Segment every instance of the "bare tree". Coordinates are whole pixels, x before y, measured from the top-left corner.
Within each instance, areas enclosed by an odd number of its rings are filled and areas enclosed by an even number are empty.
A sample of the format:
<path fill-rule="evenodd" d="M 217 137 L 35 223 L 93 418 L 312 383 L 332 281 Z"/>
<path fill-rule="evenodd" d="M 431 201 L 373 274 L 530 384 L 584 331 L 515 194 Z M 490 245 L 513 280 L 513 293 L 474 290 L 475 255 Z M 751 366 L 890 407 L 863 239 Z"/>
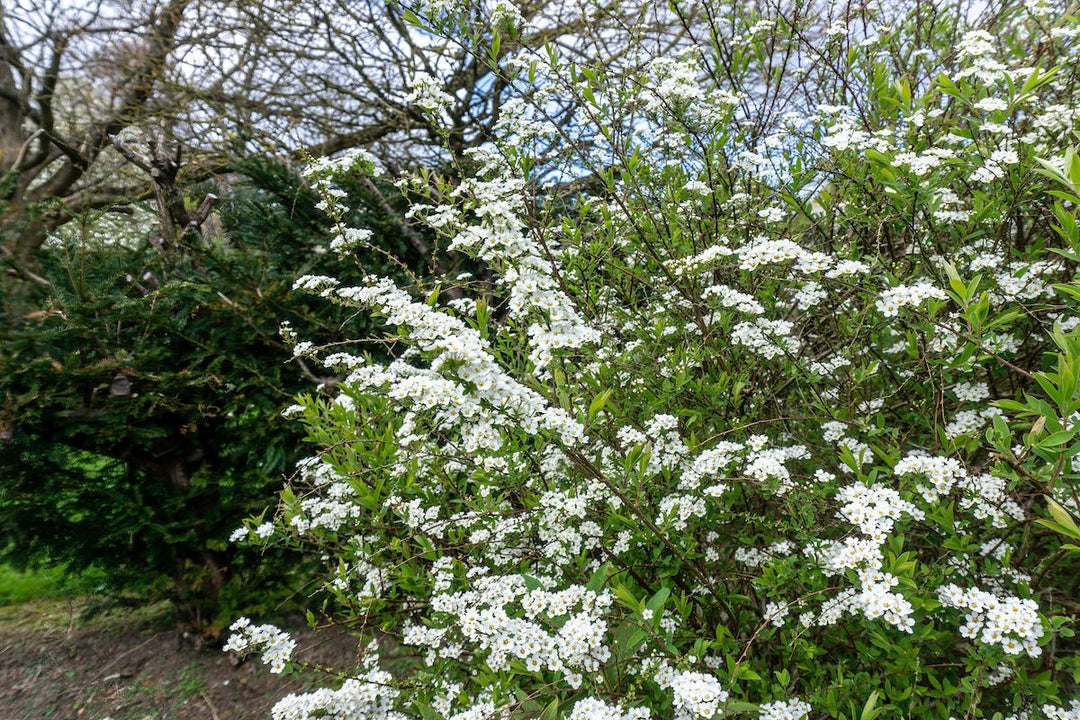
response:
<path fill-rule="evenodd" d="M 156 87 L 176 42 L 177 34 L 191 0 L 170 0 L 137 20 L 112 15 L 100 4 L 77 13 L 65 12 L 59 3 L 49 12 L 37 17 L 45 22 L 38 25 L 29 24 L 26 14 L 0 7 L 0 168 L 3 172 L 3 197 L 6 207 L 0 223 L 2 253 L 17 267 L 28 269 L 49 232 L 82 210 L 100 206 L 137 193 L 133 187 L 112 188 L 100 178 L 84 182 L 118 132 L 154 114 Z M 62 76 L 75 63 L 86 69 L 94 67 L 90 60 L 107 70 L 76 104 L 74 95 L 67 107 L 57 107 L 58 87 L 75 79 Z M 123 55 L 118 45 L 108 46 L 116 53 L 111 59 L 94 46 L 92 37 L 102 33 L 126 41 Z M 83 122 L 74 121 L 78 113 L 85 113 Z M 61 109 L 70 117 L 58 118 Z"/>
<path fill-rule="evenodd" d="M 356 146 L 367 146 L 389 162 L 403 164 L 456 157 L 485 140 L 500 115 L 507 82 L 491 65 L 526 42 L 535 48 L 550 42 L 564 56 L 604 57 L 611 63 L 624 61 L 630 33 L 650 12 L 653 25 L 669 24 L 676 35 L 683 30 L 653 2 L 534 0 L 519 8 L 530 29 L 524 33 L 507 32 L 494 50 L 493 33 L 479 4 L 454 21 L 474 23 L 468 43 L 453 44 L 418 29 L 409 21 L 432 8 L 377 0 L 328 0 L 316 3 L 291 0 L 91 0 L 77 4 L 67 0 L 4 0 L 0 7 L 0 257 L 22 277 L 43 282 L 34 272 L 35 256 L 50 233 L 85 210 L 118 207 L 139 199 L 156 197 L 166 246 L 199 215 L 183 216 L 183 188 L 188 181 L 230 171 L 230 158 L 251 153 L 295 157 L 301 154 L 328 155 Z M 438 123 L 407 101 L 411 79 L 421 71 L 435 77 L 453 102 Z"/>

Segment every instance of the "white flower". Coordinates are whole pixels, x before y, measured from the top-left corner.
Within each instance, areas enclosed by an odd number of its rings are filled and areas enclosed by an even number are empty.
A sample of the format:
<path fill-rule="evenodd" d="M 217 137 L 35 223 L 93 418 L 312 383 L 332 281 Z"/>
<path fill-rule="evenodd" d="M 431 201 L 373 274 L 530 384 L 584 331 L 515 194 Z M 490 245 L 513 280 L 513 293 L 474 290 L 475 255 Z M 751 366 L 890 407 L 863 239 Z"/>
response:
<path fill-rule="evenodd" d="M 642 707 L 631 708 L 624 710 L 616 705 L 610 705 L 597 698 L 584 698 L 577 701 L 566 720 L 647 720 L 650 716 L 649 709 Z"/>
<path fill-rule="evenodd" d="M 805 720 L 811 710 L 811 705 L 797 698 L 788 700 L 779 700 L 761 705 L 759 709 L 759 720 Z"/>
<path fill-rule="evenodd" d="M 449 107 L 454 99 L 442 89 L 442 84 L 426 72 L 418 72 L 412 78 L 410 84 L 411 90 L 405 101 L 413 104 L 430 113 L 438 113 Z"/>
<path fill-rule="evenodd" d="M 912 285 L 902 285 L 891 288 L 882 293 L 876 303 L 877 309 L 886 317 L 896 317 L 902 308 L 916 306 L 931 298 L 945 300 L 948 296 L 944 291 L 932 285 L 929 281 L 922 280 Z"/>
<path fill-rule="evenodd" d="M 952 391 L 959 401 L 978 402 L 989 398 L 989 391 L 988 386 L 984 383 L 962 382 L 954 386 Z"/>
<path fill-rule="evenodd" d="M 393 688 L 394 677 L 374 666 L 376 656 L 368 654 L 364 669 L 355 677 L 348 678 L 335 690 L 324 688 L 308 693 L 287 695 L 275 704 L 271 711 L 272 720 L 314 720 L 318 718 L 331 718 L 343 720 L 347 718 L 363 718 L 367 720 L 406 720 L 406 715 L 392 710 L 400 691 Z"/>
<path fill-rule="evenodd" d="M 980 100 L 974 104 L 974 107 L 985 112 L 994 112 L 1003 111 L 1008 108 L 1008 104 L 1006 101 L 996 98 L 988 97 Z"/>
<path fill-rule="evenodd" d="M 727 702 L 728 694 L 713 675 L 691 671 L 674 671 L 663 665 L 660 671 L 656 673 L 655 680 L 660 686 L 671 690 L 673 697 L 673 704 L 677 710 L 684 710 L 693 715 L 707 720 L 717 715 L 721 704 Z"/>
<path fill-rule="evenodd" d="M 225 652 L 245 653 L 254 651 L 262 653 L 261 658 L 263 663 L 269 664 L 271 673 L 281 673 L 284 669 L 285 664 L 291 657 L 297 643 L 285 632 L 272 625 L 253 626 L 248 618 L 241 617 L 230 626 L 231 635 L 223 648 Z"/>
<path fill-rule="evenodd" d="M 780 356 L 786 353 L 796 353 L 801 345 L 799 339 L 792 334 L 794 327 L 790 322 L 782 320 L 768 320 L 761 317 L 751 322 L 740 322 L 734 326 L 731 336 L 732 342 L 746 347 L 768 359 Z"/>
<path fill-rule="evenodd" d="M 954 583 L 938 588 L 938 599 L 944 606 L 968 610 L 966 621 L 960 630 L 962 636 L 978 639 L 983 643 L 999 645 L 1007 654 L 1016 655 L 1024 652 L 1032 658 L 1040 656 L 1042 651 L 1037 642 L 1045 634 L 1042 623 L 1038 616 L 1038 605 L 1032 600 L 1009 596 L 999 596 L 974 587 L 963 590 Z"/>
<path fill-rule="evenodd" d="M 768 622 L 776 627 L 783 627 L 785 618 L 789 612 L 789 606 L 785 603 L 779 603 L 770 601 L 766 604 L 763 614 L 763 621 Z"/>
<path fill-rule="evenodd" d="M 365 229 L 345 228 L 335 234 L 331 241 L 330 246 L 331 250 L 339 253 L 343 253 L 358 246 L 365 244 L 372 238 L 372 231 Z"/>

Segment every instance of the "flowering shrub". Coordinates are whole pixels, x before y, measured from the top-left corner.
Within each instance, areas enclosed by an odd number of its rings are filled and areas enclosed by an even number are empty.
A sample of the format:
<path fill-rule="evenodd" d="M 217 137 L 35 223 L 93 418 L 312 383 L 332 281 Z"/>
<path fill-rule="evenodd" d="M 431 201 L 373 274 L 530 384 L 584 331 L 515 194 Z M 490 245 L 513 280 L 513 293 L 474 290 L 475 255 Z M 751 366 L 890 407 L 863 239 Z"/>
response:
<path fill-rule="evenodd" d="M 476 8 L 430 7 L 425 31 L 474 47 L 477 60 L 496 66 L 510 96 L 491 137 L 452 178 L 424 172 L 400 182 L 414 218 L 442 238 L 441 248 L 486 270 L 407 288 L 373 275 L 354 287 L 320 275 L 298 279 L 297 288 L 381 319 L 394 360 L 386 364 L 294 339 L 298 350 L 348 374 L 335 398 L 307 396 L 293 409 L 320 448 L 283 495 L 270 539 L 300 545 L 329 559 L 326 588 L 366 644 L 364 668 L 333 688 L 281 701 L 274 718 L 717 718 L 739 713 L 762 718 L 1076 718 L 1079 669 L 1073 628 L 1076 606 L 1080 424 L 1079 158 L 1069 149 L 1077 119 L 1077 20 L 1038 0 L 976 19 L 947 4 L 852 9 L 797 4 L 762 15 L 744 9 L 673 5 L 669 24 L 627 27 L 634 41 L 622 60 L 600 64 L 561 60 L 556 44 L 543 45 L 542 16 L 478 25 Z M 425 75 L 413 96 L 424 112 L 437 112 L 443 88 Z M 335 215 L 332 172 L 314 178 Z M 243 622 L 235 647 L 253 648 L 257 638 Z M 342 165 L 377 173 L 378 163 L 366 157 Z"/>

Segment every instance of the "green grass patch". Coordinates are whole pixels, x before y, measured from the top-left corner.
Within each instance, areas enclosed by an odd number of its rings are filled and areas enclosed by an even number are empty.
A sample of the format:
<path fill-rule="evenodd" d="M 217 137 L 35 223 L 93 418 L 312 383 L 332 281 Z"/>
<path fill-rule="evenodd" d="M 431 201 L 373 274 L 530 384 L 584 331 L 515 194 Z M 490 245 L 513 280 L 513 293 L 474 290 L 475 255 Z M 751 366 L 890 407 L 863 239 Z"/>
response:
<path fill-rule="evenodd" d="M 20 604 L 40 599 L 61 597 L 73 594 L 83 594 L 92 593 L 97 585 L 93 573 L 75 574 L 67 573 L 64 567 L 50 567 L 31 569 L 22 571 L 5 564 L 0 564 L 0 606 Z"/>
<path fill-rule="evenodd" d="M 54 597 L 61 593 L 61 588 L 64 582 L 64 573 L 62 568 L 49 568 L 38 570 L 19 571 L 7 565 L 0 565 L 0 605 L 17 604 L 41 598 Z"/>

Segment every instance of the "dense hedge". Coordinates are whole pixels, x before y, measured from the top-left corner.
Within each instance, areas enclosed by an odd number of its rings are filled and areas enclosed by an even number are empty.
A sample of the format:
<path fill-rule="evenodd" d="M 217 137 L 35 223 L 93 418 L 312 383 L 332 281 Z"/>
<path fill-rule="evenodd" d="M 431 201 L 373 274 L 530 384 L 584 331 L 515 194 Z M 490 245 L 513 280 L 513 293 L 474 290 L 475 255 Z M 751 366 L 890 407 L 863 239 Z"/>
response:
<path fill-rule="evenodd" d="M 272 489 L 301 457 L 301 432 L 278 416 L 298 392 L 312 388 L 317 379 L 294 361 L 278 330 L 283 319 L 312 337 L 330 339 L 346 315 L 297 298 L 290 287 L 297 272 L 330 269 L 349 273 L 333 256 L 321 253 L 331 225 L 315 206 L 320 199 L 288 168 L 268 162 L 241 162 L 229 186 L 190 188 L 194 203 L 211 189 L 222 197 L 209 224 L 178 253 L 162 254 L 151 242 L 155 223 L 119 223 L 109 214 L 69 227 L 42 253 L 40 273 L 52 284 L 46 293 L 31 293 L 9 278 L 0 338 L 0 477 L 0 548 L 3 560 L 21 564 L 60 564 L 74 572 L 96 566 L 109 581 L 109 592 L 130 591 L 143 598 L 172 597 L 185 620 L 213 634 L 220 632 L 220 619 L 246 608 L 267 611 L 304 588 L 307 578 L 297 557 L 281 553 L 239 555 L 226 541 L 241 516 L 266 509 Z M 358 184 L 350 188 L 357 220 L 377 221 L 375 198 Z M 383 272 L 401 272 L 374 251 L 364 261 Z M 410 249 L 387 232 L 387 247 L 410 262 Z"/>

